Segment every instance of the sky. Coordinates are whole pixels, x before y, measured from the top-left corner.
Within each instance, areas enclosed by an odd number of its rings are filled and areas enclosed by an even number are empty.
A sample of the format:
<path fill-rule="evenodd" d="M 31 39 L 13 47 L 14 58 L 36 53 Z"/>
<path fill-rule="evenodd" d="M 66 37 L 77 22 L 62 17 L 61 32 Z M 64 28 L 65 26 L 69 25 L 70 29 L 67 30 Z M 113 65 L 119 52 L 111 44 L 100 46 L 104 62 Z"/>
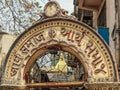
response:
<path fill-rule="evenodd" d="M 72 13 L 74 8 L 73 4 L 73 0 L 55 0 L 60 4 L 61 8 L 62 8 L 68 11 L 70 15 Z M 42 0 L 42 6 L 44 9 L 44 5 L 50 0 Z"/>

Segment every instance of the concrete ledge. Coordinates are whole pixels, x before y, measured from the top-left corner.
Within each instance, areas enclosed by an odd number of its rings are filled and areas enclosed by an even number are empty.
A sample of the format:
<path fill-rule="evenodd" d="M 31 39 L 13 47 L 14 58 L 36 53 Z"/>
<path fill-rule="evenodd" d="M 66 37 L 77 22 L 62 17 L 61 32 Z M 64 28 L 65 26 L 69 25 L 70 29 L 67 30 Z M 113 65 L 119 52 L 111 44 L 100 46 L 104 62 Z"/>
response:
<path fill-rule="evenodd" d="M 90 84 L 86 83 L 85 86 L 87 88 L 93 89 L 97 90 L 95 89 L 100 90 L 105 90 L 103 89 L 107 90 L 111 89 L 109 90 L 116 90 L 120 89 L 120 82 L 99 82 L 97 83 L 92 83 Z"/>

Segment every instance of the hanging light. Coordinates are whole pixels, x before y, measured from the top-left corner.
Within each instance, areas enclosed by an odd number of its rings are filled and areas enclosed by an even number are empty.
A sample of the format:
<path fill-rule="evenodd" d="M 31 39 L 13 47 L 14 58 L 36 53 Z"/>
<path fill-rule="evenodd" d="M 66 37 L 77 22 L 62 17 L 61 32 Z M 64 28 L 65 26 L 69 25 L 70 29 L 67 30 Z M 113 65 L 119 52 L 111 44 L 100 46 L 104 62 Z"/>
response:
<path fill-rule="evenodd" d="M 57 54 L 60 49 L 60 47 L 54 45 L 49 47 L 48 47 L 50 55 L 51 54 Z"/>

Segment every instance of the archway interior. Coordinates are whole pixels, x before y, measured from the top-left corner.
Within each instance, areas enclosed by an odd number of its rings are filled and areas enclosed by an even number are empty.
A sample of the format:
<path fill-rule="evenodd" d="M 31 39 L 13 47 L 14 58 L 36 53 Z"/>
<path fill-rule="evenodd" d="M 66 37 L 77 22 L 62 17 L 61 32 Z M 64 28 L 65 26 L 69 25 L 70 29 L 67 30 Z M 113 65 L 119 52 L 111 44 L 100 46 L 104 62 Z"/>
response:
<path fill-rule="evenodd" d="M 86 80 L 86 76 L 84 68 L 82 65 L 82 64 L 78 58 L 72 54 L 66 51 L 51 49 L 47 52 L 46 52 L 38 58 L 34 64 L 33 64 L 28 72 L 26 72 L 26 83 L 48 83 L 53 82 L 51 83 L 56 82 L 76 82 L 80 81 L 84 82 Z M 58 87 L 50 88 L 52 87 L 46 89 L 49 90 L 55 90 L 59 88 L 60 88 L 62 87 Z M 70 88 L 71 88 L 71 87 L 65 87 L 63 88 L 66 90 L 68 89 L 65 88 L 69 88 L 68 90 L 71 90 Z M 43 88 L 36 88 L 39 90 L 39 89 L 42 90 L 46 90 L 45 88 L 41 89 Z M 82 88 L 80 87 L 72 87 L 73 89 L 72 90 L 76 89 L 74 88 Z"/>

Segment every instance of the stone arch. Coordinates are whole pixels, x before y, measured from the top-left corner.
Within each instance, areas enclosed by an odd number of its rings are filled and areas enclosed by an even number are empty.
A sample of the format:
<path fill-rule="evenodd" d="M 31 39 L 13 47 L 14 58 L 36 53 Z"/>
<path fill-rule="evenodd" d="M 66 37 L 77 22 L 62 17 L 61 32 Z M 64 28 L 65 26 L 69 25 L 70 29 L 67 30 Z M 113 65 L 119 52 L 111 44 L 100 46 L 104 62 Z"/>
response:
<path fill-rule="evenodd" d="M 2 85 L 25 85 L 25 82 L 22 77 L 23 77 L 24 72 L 29 69 L 29 68 L 28 64 L 32 64 L 31 61 L 38 57 L 40 55 L 49 49 L 45 46 L 53 46 L 58 45 L 56 46 L 61 46 L 62 49 L 72 53 L 80 59 L 86 71 L 89 75 L 90 77 L 89 81 L 92 82 L 98 82 L 117 81 L 118 79 L 118 74 L 117 70 L 116 63 L 109 48 L 109 47 L 104 41 L 98 34 L 97 32 L 85 24 L 81 22 L 72 19 L 62 18 L 49 18 L 36 23 L 36 24 L 29 28 L 18 37 L 10 49 L 6 57 L 5 63 L 4 66 L 4 70 L 2 78 Z"/>

